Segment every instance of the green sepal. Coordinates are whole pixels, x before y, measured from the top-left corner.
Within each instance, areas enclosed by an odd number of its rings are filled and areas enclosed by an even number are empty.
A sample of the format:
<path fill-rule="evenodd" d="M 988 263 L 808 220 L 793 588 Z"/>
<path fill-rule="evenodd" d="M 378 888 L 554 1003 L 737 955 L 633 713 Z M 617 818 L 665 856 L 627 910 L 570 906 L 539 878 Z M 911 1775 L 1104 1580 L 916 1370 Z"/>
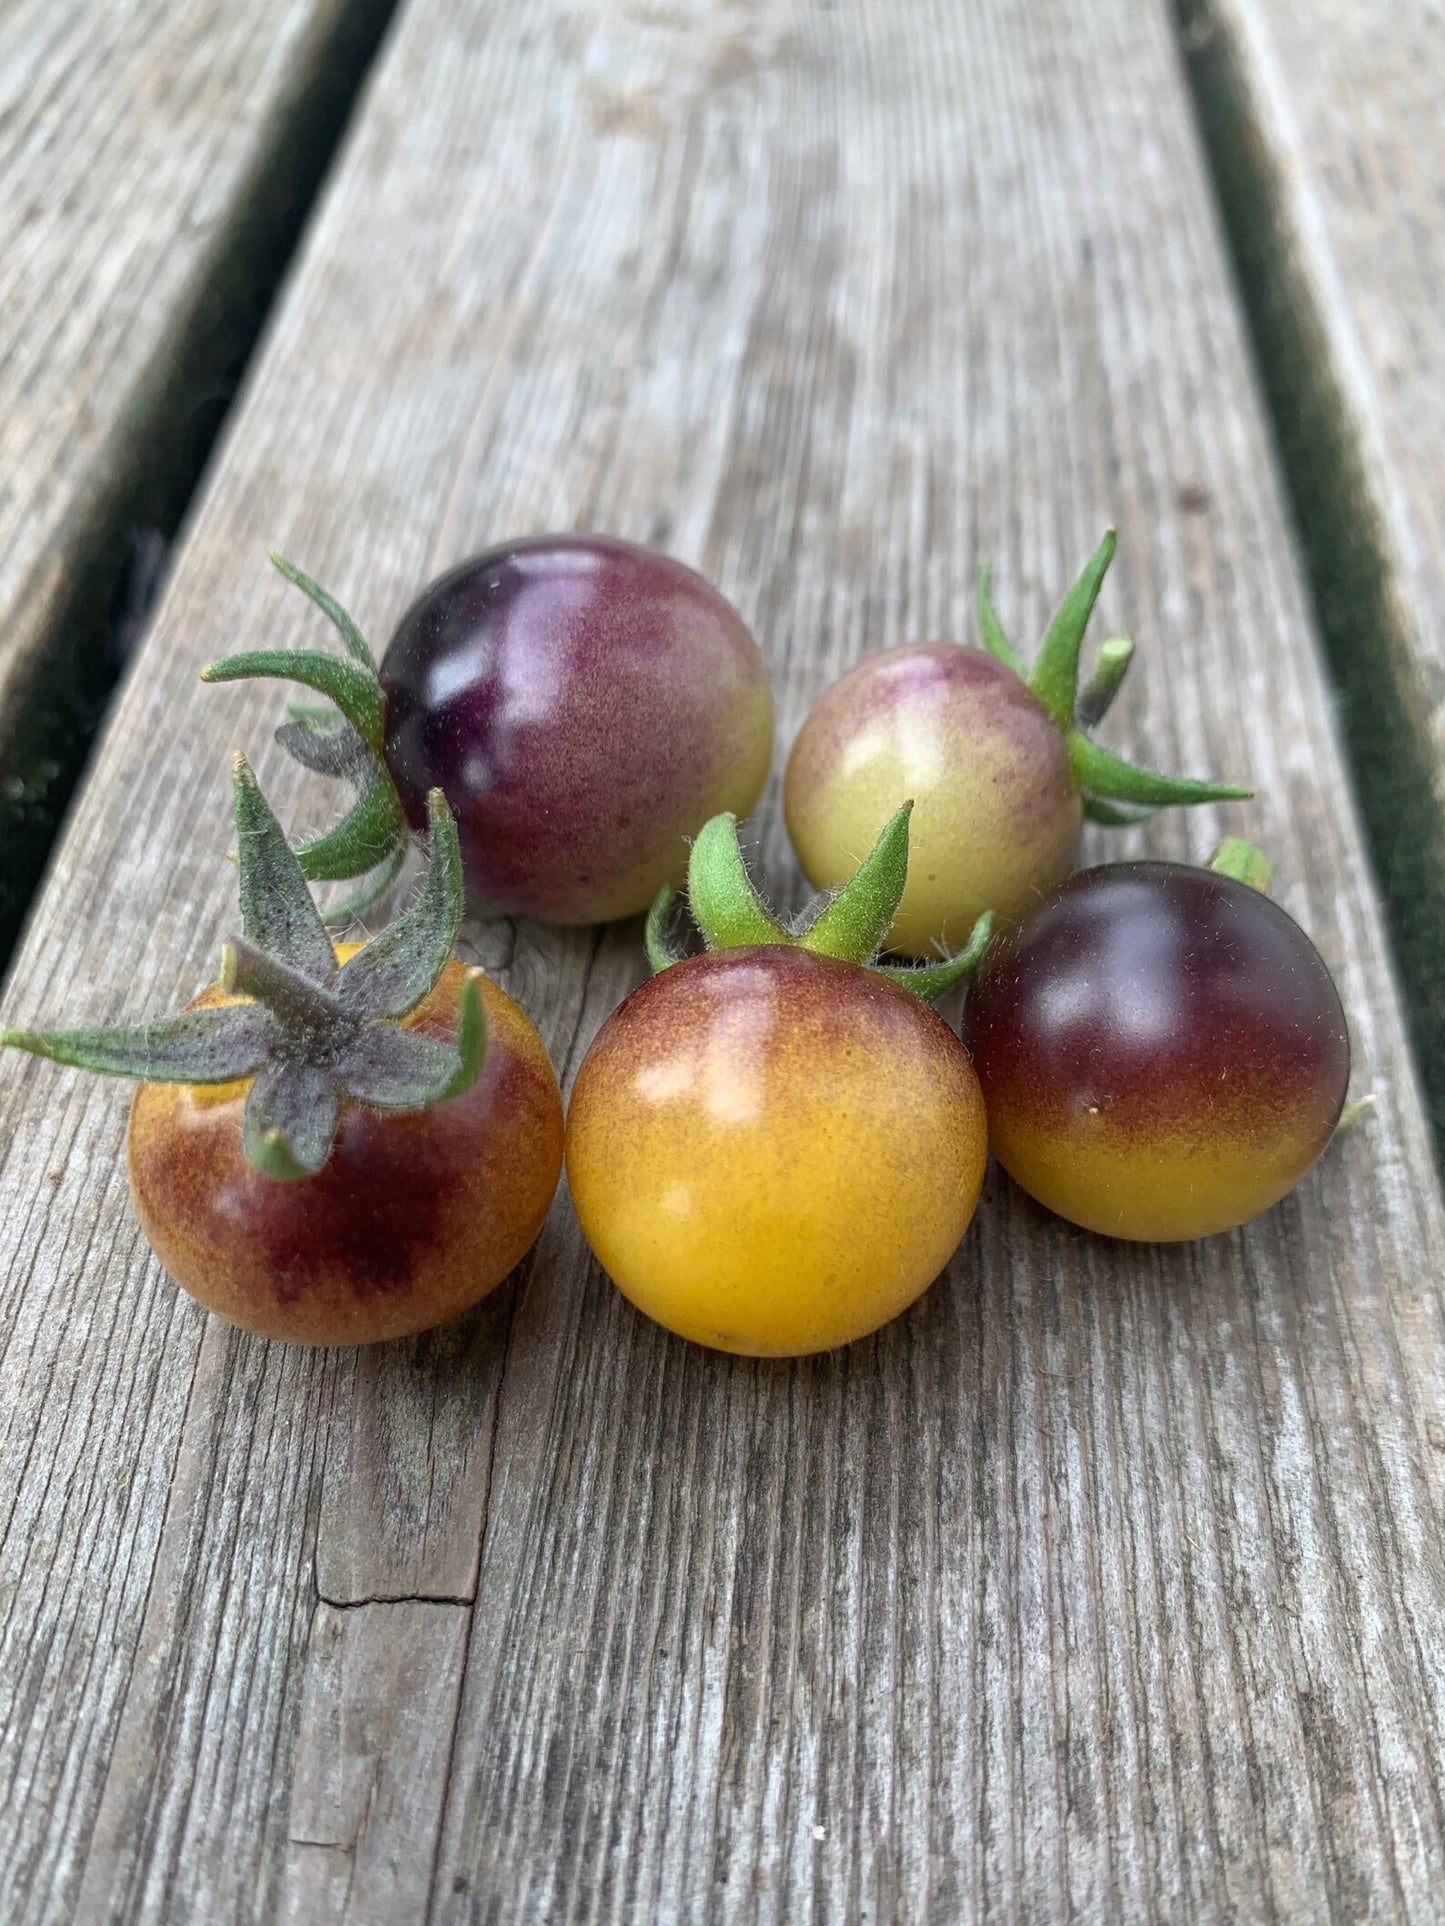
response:
<path fill-rule="evenodd" d="M 456 1050 L 457 1066 L 451 1078 L 432 1101 L 437 1103 L 450 1101 L 464 1094 L 482 1075 L 489 1051 L 489 1033 L 480 988 L 481 974 L 472 970 L 464 980 L 459 994 Z"/>
<path fill-rule="evenodd" d="M 371 1025 L 335 1066 L 336 1077 L 349 1096 L 366 1107 L 403 1112 L 428 1108 L 462 1094 L 474 1084 L 485 1065 L 488 1051 L 488 1034 L 478 975 L 469 972 L 459 993 L 457 1035 L 454 1048 L 422 1033 L 388 1024 Z"/>
<path fill-rule="evenodd" d="M 1272 867 L 1269 860 L 1260 849 L 1241 838 L 1229 837 L 1221 841 L 1208 866 L 1212 871 L 1239 881 L 1264 894 L 1269 894 L 1272 880 Z"/>
<path fill-rule="evenodd" d="M 1199 804 L 1249 798 L 1254 793 L 1247 788 L 1186 778 L 1178 778 L 1133 766 L 1076 730 L 1068 731 L 1068 751 L 1072 769 L 1080 788 L 1091 796 L 1149 807 Z"/>
<path fill-rule="evenodd" d="M 263 1067 L 248 1092 L 243 1115 L 242 1149 L 247 1161 L 261 1174 L 282 1181 L 317 1175 L 329 1158 L 339 1122 L 342 1096 L 335 1080 L 324 1068 L 282 1059 Z"/>
<path fill-rule="evenodd" d="M 1024 664 L 1008 640 L 992 600 L 990 584 L 991 574 L 988 564 L 979 564 L 976 577 L 975 602 L 978 623 L 986 651 L 1008 667 L 1023 680 L 1028 680 Z"/>
<path fill-rule="evenodd" d="M 361 667 L 369 671 L 373 680 L 377 678 L 377 665 L 368 644 L 352 617 L 332 596 L 310 577 L 275 551 L 268 551 L 268 559 L 284 578 L 303 592 L 327 617 L 337 629 L 349 656 Z"/>
<path fill-rule="evenodd" d="M 1150 820 L 1156 811 L 1149 807 L 1118 804 L 1097 796 L 1086 793 L 1082 798 L 1083 814 L 1088 821 L 1107 827 L 1128 827 Z"/>
<path fill-rule="evenodd" d="M 645 923 L 644 942 L 650 966 L 656 974 L 682 960 L 683 953 L 672 946 L 669 933 L 669 925 L 678 896 L 670 885 L 662 885 L 650 908 Z"/>
<path fill-rule="evenodd" d="M 1046 630 L 1028 685 L 1062 728 L 1067 730 L 1073 722 L 1078 683 L 1082 639 L 1116 548 L 1116 532 L 1110 527 Z"/>
<path fill-rule="evenodd" d="M 427 798 L 429 828 L 427 864 L 421 887 L 411 906 L 342 967 L 335 987 L 339 1003 L 354 1014 L 375 1018 L 403 1016 L 418 1004 L 438 979 L 454 945 L 461 920 L 463 889 L 458 830 L 441 789 L 432 789 Z"/>
<path fill-rule="evenodd" d="M 0 1045 L 13 1046 L 63 1065 L 140 1081 L 219 1085 L 252 1075 L 274 1048 L 277 1033 L 274 1018 L 265 1010 L 252 1005 L 236 1004 L 189 1011 L 144 1025 L 56 1030 L 0 1030 Z"/>
<path fill-rule="evenodd" d="M 414 907 L 339 971 L 298 863 L 244 759 L 237 757 L 233 785 L 243 930 L 224 947 L 219 982 L 224 993 L 252 1000 L 212 1005 L 138 1027 L 50 1031 L 0 1030 L 0 1042 L 64 1063 L 145 1081 L 216 1085 L 249 1078 L 242 1135 L 243 1152 L 256 1170 L 272 1178 L 294 1179 L 318 1172 L 330 1153 L 344 1100 L 389 1110 L 426 1108 L 464 1093 L 479 1077 L 487 1060 L 487 1025 L 477 972 L 468 972 L 459 989 L 455 1045 L 397 1025 L 390 1018 L 415 1008 L 445 969 L 462 912 L 462 883 L 457 831 L 440 790 L 429 795 L 429 863 Z"/>
<path fill-rule="evenodd" d="M 299 863 L 243 755 L 236 754 L 233 764 L 233 795 L 238 871 L 238 886 L 242 931 L 251 943 L 296 967 L 318 983 L 328 983 L 336 976 L 336 958 Z"/>
<path fill-rule="evenodd" d="M 766 910 L 744 867 L 738 846 L 736 818 L 729 814 L 712 818 L 696 839 L 689 869 L 689 901 L 709 950 L 723 950 L 760 944 L 801 948 L 869 968 L 931 1003 L 973 970 L 987 945 L 994 920 L 988 911 L 974 925 L 968 946 L 960 955 L 922 966 L 887 965 L 876 962 L 906 884 L 910 802 L 889 820 L 859 870 L 800 933 L 791 933 Z M 655 974 L 683 960 L 670 939 L 669 922 L 676 898 L 666 886 L 655 898 L 647 919 L 645 946 Z M 707 921 L 699 914 L 695 891 L 700 881 L 708 898 Z"/>
<path fill-rule="evenodd" d="M 689 859 L 687 889 L 691 912 L 708 950 L 791 942 L 790 934 L 766 910 L 748 874 L 739 848 L 736 817 L 729 812 L 711 818 L 697 835 Z"/>
<path fill-rule="evenodd" d="M 296 855 L 303 874 L 313 882 L 342 881 L 367 874 L 407 848 L 409 832 L 395 788 L 388 777 L 380 777 L 361 792 L 352 808 L 332 829 L 297 848 Z"/>
<path fill-rule="evenodd" d="M 876 972 L 930 1004 L 936 1001 L 975 970 L 992 940 L 995 919 L 992 911 L 986 911 L 976 921 L 965 949 L 953 957 L 929 964 L 913 965 L 875 965 Z"/>
<path fill-rule="evenodd" d="M 314 1064 L 329 1064 L 359 1030 L 359 1018 L 342 1002 L 338 991 L 321 983 L 275 954 L 259 949 L 244 938 L 235 937 L 223 945 L 218 983 L 224 994 L 248 997 L 265 1005 L 280 1026 L 288 1057 Z"/>
<path fill-rule="evenodd" d="M 256 678 L 277 677 L 296 681 L 327 697 L 379 757 L 383 744 L 383 698 L 377 677 L 353 662 L 313 650 L 261 650 L 224 657 L 200 670 L 202 681 L 212 684 Z"/>
<path fill-rule="evenodd" d="M 382 897 L 391 887 L 402 869 L 407 853 L 407 844 L 401 842 L 385 859 L 366 875 L 359 887 L 322 911 L 324 923 L 333 926 L 342 925 L 358 917 Z"/>
<path fill-rule="evenodd" d="M 274 739 L 292 758 L 313 773 L 351 781 L 360 789 L 374 778 L 375 754 L 347 721 L 333 710 L 316 716 L 296 717 L 275 729 Z"/>
<path fill-rule="evenodd" d="M 1133 659 L 1135 648 L 1133 640 L 1125 635 L 1108 638 L 1100 647 L 1094 668 L 1076 700 L 1073 719 L 1077 727 L 1087 730 L 1097 725 L 1112 706 L 1123 684 Z"/>
<path fill-rule="evenodd" d="M 907 879 L 910 815 L 914 804 L 906 802 L 885 825 L 873 848 L 850 880 L 830 898 L 797 940 L 804 949 L 861 964 L 878 953 L 897 913 Z"/>

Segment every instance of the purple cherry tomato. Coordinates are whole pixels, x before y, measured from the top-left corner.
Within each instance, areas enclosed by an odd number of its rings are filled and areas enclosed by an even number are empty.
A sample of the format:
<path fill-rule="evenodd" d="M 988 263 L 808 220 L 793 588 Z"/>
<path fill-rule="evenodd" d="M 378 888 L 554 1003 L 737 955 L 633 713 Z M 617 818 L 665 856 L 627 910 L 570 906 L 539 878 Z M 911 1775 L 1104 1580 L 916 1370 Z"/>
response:
<path fill-rule="evenodd" d="M 690 836 L 718 812 L 749 813 L 767 776 L 773 744 L 773 701 L 763 657 L 739 614 L 701 575 L 668 557 L 610 536 L 546 536 L 499 546 L 458 567 L 429 587 L 403 619 L 381 663 L 386 761 L 413 827 L 424 826 L 426 792 L 439 785 L 456 814 L 468 891 L 483 909 L 561 923 L 608 921 L 644 910 L 664 883 L 681 880 Z"/>
<path fill-rule="evenodd" d="M 1317 949 L 1287 913 L 1254 887 L 1213 871 L 1161 861 L 1100 866 L 1074 875 L 990 951 L 970 987 L 963 1026 L 987 1106 L 991 1149 L 1016 1182 L 1039 1202 L 1085 1228 L 1127 1239 L 1167 1241 L 1201 1237 L 1246 1222 L 1292 1190 L 1326 1148 L 1345 1100 L 1350 1064 L 1347 1028 L 1338 993 Z"/>

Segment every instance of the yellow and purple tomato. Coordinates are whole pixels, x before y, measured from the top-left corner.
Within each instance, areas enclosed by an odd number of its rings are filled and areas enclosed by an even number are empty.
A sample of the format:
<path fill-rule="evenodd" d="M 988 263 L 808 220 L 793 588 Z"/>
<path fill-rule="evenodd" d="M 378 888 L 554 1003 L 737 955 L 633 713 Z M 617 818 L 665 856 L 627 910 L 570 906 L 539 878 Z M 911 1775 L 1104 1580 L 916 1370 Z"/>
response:
<path fill-rule="evenodd" d="M 567 1116 L 566 1162 L 574 1206 L 593 1252 L 623 1293 L 648 1315 L 682 1337 L 730 1352 L 761 1356 L 801 1355 L 841 1346 L 880 1327 L 919 1297 L 947 1263 L 975 1209 L 986 1163 L 985 1112 L 968 1056 L 947 1024 L 915 996 L 857 965 L 780 944 L 716 952 L 677 963 L 641 987 L 605 1022 L 578 1073 Z"/>
<path fill-rule="evenodd" d="M 315 1175 L 285 1182 L 259 1173 L 242 1154 L 242 1115 L 250 1080 L 225 1085 L 139 1084 L 133 1101 L 128 1136 L 128 1169 L 137 1216 L 157 1256 L 178 1284 L 220 1317 L 254 1334 L 306 1345 L 351 1345 L 407 1336 L 460 1314 L 501 1283 L 532 1245 L 549 1206 L 562 1169 L 563 1117 L 556 1080 L 542 1042 L 522 1009 L 493 983 L 482 982 L 489 1046 L 483 1074 L 464 1094 L 428 1109 L 404 1113 L 376 1111 L 346 1100 L 329 1160 Z M 452 960 L 404 1026 L 454 1044 L 464 966 Z M 234 1001 L 212 987 L 193 1008 Z"/>
<path fill-rule="evenodd" d="M 916 957 L 961 947 L 984 910 L 1015 921 L 1073 868 L 1079 854 L 1083 805 L 1062 729 L 1015 671 L 981 650 L 947 642 L 890 649 L 862 663 L 827 689 L 803 723 L 785 773 L 785 810 L 789 834 L 809 880 L 819 889 L 841 885 L 902 801 L 913 799 L 908 877 L 888 946 Z"/>
<path fill-rule="evenodd" d="M 1250 1220 L 1294 1189 L 1328 1144 L 1346 1098 L 1350 1061 L 1346 1021 L 1331 975 L 1307 936 L 1279 905 L 1241 880 L 1165 861 L 1100 866 L 1075 875 L 989 953 L 970 987 L 964 1029 L 987 1104 L 991 1147 L 1007 1172 L 1038 1202 L 1087 1229 L 1126 1239 L 1168 1241 L 1205 1237 Z"/>
<path fill-rule="evenodd" d="M 773 749 L 773 704 L 768 675 L 756 643 L 736 610 L 702 576 L 670 557 L 612 537 L 576 534 L 512 542 L 482 554 L 433 583 L 405 616 L 381 663 L 386 762 L 413 828 L 425 827 L 427 791 L 439 785 L 457 820 L 467 891 L 482 910 L 561 923 L 609 921 L 639 912 L 686 868 L 687 840 L 716 812 L 749 813 L 766 779 Z"/>

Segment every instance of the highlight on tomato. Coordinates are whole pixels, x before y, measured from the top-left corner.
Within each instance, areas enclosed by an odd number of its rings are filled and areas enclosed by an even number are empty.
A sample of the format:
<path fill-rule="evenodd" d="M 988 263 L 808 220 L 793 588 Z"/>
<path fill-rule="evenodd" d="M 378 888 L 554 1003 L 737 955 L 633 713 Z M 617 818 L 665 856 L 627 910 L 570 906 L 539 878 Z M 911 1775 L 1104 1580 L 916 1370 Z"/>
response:
<path fill-rule="evenodd" d="M 158 1258 L 181 1287 L 227 1321 L 263 1336 L 305 1344 L 359 1344 L 411 1334 L 458 1315 L 503 1281 L 535 1239 L 560 1178 L 563 1124 L 557 1081 L 539 1036 L 521 1009 L 498 988 L 451 957 L 463 903 L 457 832 L 440 791 L 430 796 L 427 872 L 412 906 L 368 943 L 333 949 L 296 858 L 244 759 L 236 757 L 234 783 L 241 933 L 224 947 L 219 979 L 179 1015 L 133 1028 L 0 1032 L 0 1041 L 71 1066 L 138 1079 L 128 1127 L 128 1175 L 137 1216 Z"/>
<path fill-rule="evenodd" d="M 797 930 L 789 930 L 763 905 L 743 865 L 732 815 L 711 820 L 694 844 L 688 872 L 688 904 L 707 951 L 679 959 L 667 939 L 672 891 L 662 891 L 648 921 L 648 951 L 657 973 L 605 1021 L 578 1072 L 567 1117 L 566 1162 L 575 1209 L 591 1248 L 624 1295 L 667 1329 L 704 1345 L 753 1356 L 791 1356 L 832 1349 L 877 1329 L 917 1299 L 949 1261 L 975 1209 L 986 1165 L 985 1112 L 967 1052 L 929 1003 L 968 974 L 989 936 L 985 917 L 962 956 L 910 969 L 876 962 L 908 873 L 908 810 L 899 809 L 852 880 Z"/>
<path fill-rule="evenodd" d="M 1133 642 L 1119 636 L 1102 644 L 1096 670 L 1079 690 L 1083 637 L 1116 546 L 1110 529 L 1055 615 L 1030 674 L 1006 636 L 990 595 L 987 569 L 978 574 L 977 607 L 984 649 L 944 641 L 893 648 L 868 658 L 826 690 L 803 723 L 787 765 L 784 802 L 788 830 L 804 870 L 816 888 L 837 886 L 905 796 L 915 798 L 909 877 L 887 947 L 917 957 L 960 943 L 985 909 L 1015 922 L 1078 861 L 1084 819 L 1112 825 L 1142 820 L 1158 807 L 1248 797 L 1249 789 L 1164 775 L 1132 766 L 1093 740 L 1091 733 L 1117 695 L 1133 655 Z"/>
<path fill-rule="evenodd" d="M 1071 876 L 1019 928 L 999 936 L 970 985 L 963 1029 L 985 1097 L 993 1152 L 1018 1185 L 1049 1209 L 1086 1229 L 1130 1240 L 1169 1241 L 1206 1237 L 1251 1220 L 1294 1189 L 1328 1145 L 1344 1106 L 1350 1071 L 1349 1037 L 1340 998 L 1324 961 L 1299 925 L 1265 894 L 1269 867 L 1253 848 L 1230 838 L 1209 869 L 1156 860 L 1099 866 Z"/>
<path fill-rule="evenodd" d="M 345 819 L 299 851 L 303 872 L 315 882 L 358 882 L 328 916 L 335 922 L 377 898 L 397 876 L 412 831 L 425 830 L 427 795 L 440 787 L 456 816 L 467 892 L 478 912 L 578 925 L 638 914 L 685 871 L 688 841 L 715 812 L 751 810 L 772 765 L 774 710 L 769 677 L 757 644 L 737 611 L 699 574 L 668 556 L 613 537 L 578 534 L 544 536 L 495 546 L 433 581 L 404 616 L 378 666 L 359 628 L 337 602 L 302 572 L 273 554 L 272 561 L 338 628 L 346 653 L 267 649 L 227 657 L 201 672 L 208 683 L 277 675 L 311 688 L 335 707 L 298 704 L 277 738 L 306 768 L 348 781 L 357 797 Z"/>

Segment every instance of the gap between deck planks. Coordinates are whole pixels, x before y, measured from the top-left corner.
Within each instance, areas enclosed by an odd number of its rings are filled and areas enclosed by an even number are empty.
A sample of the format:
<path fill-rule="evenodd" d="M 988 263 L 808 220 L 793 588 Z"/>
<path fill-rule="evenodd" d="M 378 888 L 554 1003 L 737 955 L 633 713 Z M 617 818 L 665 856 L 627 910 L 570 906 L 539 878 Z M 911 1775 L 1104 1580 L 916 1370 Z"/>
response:
<path fill-rule="evenodd" d="M 1321 625 L 1343 696 L 1341 713 L 1441 1151 L 1445 1149 L 1445 451 L 1445 120 L 1439 101 L 1445 66 L 1445 15 L 1438 6 L 1383 9 L 1351 0 L 1180 0 L 1184 34 L 1223 211 L 1235 251 Z"/>
<path fill-rule="evenodd" d="M 1275 858 L 1278 895 L 1314 932 L 1340 980 L 1373 1113 L 1290 1201 L 1241 1234 L 1175 1250 L 1112 1246 L 1045 1217 L 995 1175 L 958 1258 L 916 1309 L 870 1342 L 799 1365 L 753 1365 L 685 1347 L 644 1322 L 597 1274 L 561 1197 L 520 1282 L 450 1330 L 378 1353 L 294 1353 L 210 1323 L 159 1274 L 128 1214 L 120 1159 L 125 1093 L 16 1058 L 0 1063 L 11 1136 L 0 1164 L 0 1600 L 0 1883 L 15 1919 L 678 1920 L 1431 1917 L 1438 1894 L 1445 1636 L 1442 1219 L 1421 1112 L 1166 9 L 1162 4 L 618 5 L 601 12 L 411 0 L 352 133 L 82 799 L 13 979 L 8 1021 L 162 1011 L 207 975 L 231 916 L 225 750 L 245 744 L 292 822 L 316 825 L 330 805 L 267 745 L 276 692 L 197 690 L 196 667 L 246 639 L 316 639 L 314 620 L 262 563 L 272 542 L 330 583 L 379 641 L 425 576 L 501 532 L 593 524 L 664 544 L 708 570 L 756 625 L 777 675 L 784 750 L 811 696 L 866 648 L 969 630 L 973 562 L 990 557 L 1004 614 L 1030 640 L 1108 517 L 1122 529 L 1099 634 L 1128 623 L 1145 653 L 1109 738 L 1166 766 L 1258 778 L 1256 808 L 1169 818 L 1110 847 L 1205 855 L 1220 827 L 1252 825 Z M 642 970 L 637 935 L 498 925 L 473 938 L 570 1075 L 597 1024 Z M 760 826 L 769 877 L 791 875 L 772 790 Z"/>
<path fill-rule="evenodd" d="M 324 167 L 395 0 L 13 0 L 0 11 L 0 560 L 0 977 L 85 752 L 122 662 L 123 630 L 136 624 L 121 595 L 136 537 L 173 535 Z"/>

